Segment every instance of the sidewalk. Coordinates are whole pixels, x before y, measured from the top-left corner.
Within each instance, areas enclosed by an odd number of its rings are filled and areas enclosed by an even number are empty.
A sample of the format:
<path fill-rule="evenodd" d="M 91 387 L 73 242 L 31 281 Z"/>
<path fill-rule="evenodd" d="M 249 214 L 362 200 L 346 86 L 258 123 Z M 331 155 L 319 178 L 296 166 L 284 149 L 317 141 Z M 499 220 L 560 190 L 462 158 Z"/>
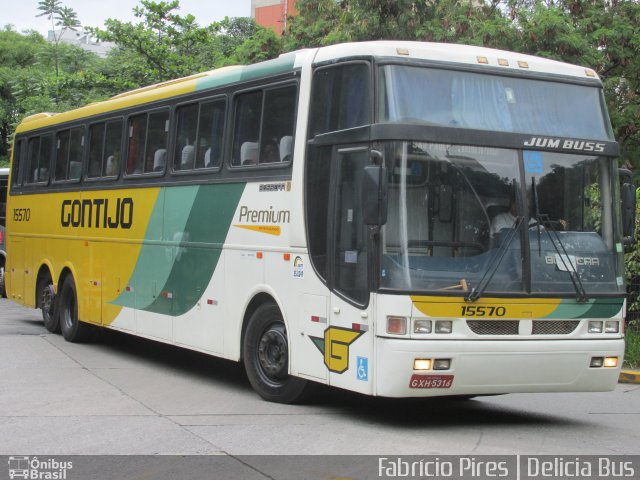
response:
<path fill-rule="evenodd" d="M 640 371 L 636 370 L 623 369 L 620 374 L 619 381 L 621 383 L 625 383 L 640 384 Z"/>

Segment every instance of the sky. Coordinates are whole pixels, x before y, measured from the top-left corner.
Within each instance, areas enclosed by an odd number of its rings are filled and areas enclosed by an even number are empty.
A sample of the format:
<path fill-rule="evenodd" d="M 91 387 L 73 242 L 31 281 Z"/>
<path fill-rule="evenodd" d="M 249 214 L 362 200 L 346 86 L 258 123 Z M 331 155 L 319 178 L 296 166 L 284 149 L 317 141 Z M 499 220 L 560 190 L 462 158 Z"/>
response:
<path fill-rule="evenodd" d="M 75 10 L 82 25 L 93 27 L 103 27 L 104 20 L 112 18 L 124 21 L 137 21 L 132 12 L 134 7 L 141 3 L 137 0 L 61 0 L 62 6 L 66 6 Z M 232 17 L 245 16 L 250 16 L 251 0 L 180 0 L 179 15 L 193 14 L 198 24 L 203 26 L 222 19 L 226 16 Z M 16 31 L 31 29 L 35 30 L 46 36 L 47 32 L 51 27 L 51 22 L 44 17 L 36 17 L 37 14 L 41 13 L 38 9 L 38 0 L 0 0 L 0 28 L 11 23 Z"/>

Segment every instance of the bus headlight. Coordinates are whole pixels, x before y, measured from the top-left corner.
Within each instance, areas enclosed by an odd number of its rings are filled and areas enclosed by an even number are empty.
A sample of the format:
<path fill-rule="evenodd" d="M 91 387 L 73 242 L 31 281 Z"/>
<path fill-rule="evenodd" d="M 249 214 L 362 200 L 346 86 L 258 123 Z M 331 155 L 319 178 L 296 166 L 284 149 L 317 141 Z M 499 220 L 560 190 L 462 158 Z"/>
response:
<path fill-rule="evenodd" d="M 442 334 L 448 334 L 452 333 L 452 321 L 448 320 L 437 320 L 435 323 L 435 333 Z"/>
<path fill-rule="evenodd" d="M 413 333 L 418 334 L 428 334 L 432 332 L 432 321 L 425 319 L 415 319 L 413 325 Z"/>
<path fill-rule="evenodd" d="M 589 321 L 588 324 L 588 333 L 602 333 L 603 326 L 603 322 L 601 321 Z"/>
<path fill-rule="evenodd" d="M 414 370 L 431 370 L 432 364 L 432 360 L 430 359 L 414 359 L 413 371 Z"/>
<path fill-rule="evenodd" d="M 433 369 L 436 370 L 449 370 L 451 365 L 451 359 L 435 359 L 433 363 Z"/>
<path fill-rule="evenodd" d="M 618 366 L 618 357 L 605 357 L 604 360 L 604 367 L 607 368 L 614 368 Z"/>
<path fill-rule="evenodd" d="M 606 321 L 604 331 L 605 329 L 605 333 L 618 333 L 619 331 L 619 322 L 617 321 Z"/>

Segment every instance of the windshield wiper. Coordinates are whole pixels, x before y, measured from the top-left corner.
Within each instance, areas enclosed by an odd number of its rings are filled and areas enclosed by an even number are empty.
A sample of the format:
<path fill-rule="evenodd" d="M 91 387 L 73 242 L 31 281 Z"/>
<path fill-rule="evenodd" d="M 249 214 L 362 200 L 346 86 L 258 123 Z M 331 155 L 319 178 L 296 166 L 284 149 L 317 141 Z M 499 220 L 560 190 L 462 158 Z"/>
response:
<path fill-rule="evenodd" d="M 566 272 L 569 273 L 572 284 L 576 293 L 576 301 L 580 303 L 588 302 L 588 297 L 577 271 L 577 268 L 571 260 L 566 249 L 557 232 L 552 226 L 552 222 L 548 215 L 539 212 L 537 191 L 534 177 L 532 177 L 532 189 L 534 200 L 536 225 L 538 234 L 538 243 L 539 257 L 541 254 L 541 226 L 547 234 Z"/>
<path fill-rule="evenodd" d="M 520 228 L 523 223 L 523 217 L 518 215 L 515 219 L 513 224 L 506 237 L 500 246 L 497 253 L 497 260 L 485 270 L 481 278 L 476 287 L 473 288 L 469 294 L 465 297 L 465 301 L 474 302 L 481 298 L 486 288 L 491 281 L 507 252 L 509 247 Z"/>

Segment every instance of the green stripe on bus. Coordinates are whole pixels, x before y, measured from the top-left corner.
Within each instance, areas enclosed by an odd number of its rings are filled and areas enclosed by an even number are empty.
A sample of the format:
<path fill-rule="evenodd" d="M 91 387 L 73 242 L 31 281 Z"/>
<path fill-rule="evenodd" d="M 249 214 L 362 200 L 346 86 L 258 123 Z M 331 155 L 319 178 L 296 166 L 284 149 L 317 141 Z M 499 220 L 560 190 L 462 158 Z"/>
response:
<path fill-rule="evenodd" d="M 623 305 L 623 299 L 591 299 L 584 303 L 578 303 L 574 300 L 570 300 L 564 299 L 553 312 L 543 318 L 612 318 L 619 313 Z"/>
<path fill-rule="evenodd" d="M 176 316 L 184 314 L 196 305 L 210 281 L 217 265 L 235 212 L 245 187 L 245 183 L 205 185 L 199 187 L 187 220 L 182 241 L 176 252 L 170 273 L 157 298 L 143 310 L 167 315 Z"/>
<path fill-rule="evenodd" d="M 196 80 L 196 91 L 210 89 L 238 82 L 246 81 L 270 75 L 274 75 L 293 70 L 296 54 L 286 54 L 272 60 L 238 68 L 220 69 L 220 73 L 214 72 L 209 76 Z"/>

